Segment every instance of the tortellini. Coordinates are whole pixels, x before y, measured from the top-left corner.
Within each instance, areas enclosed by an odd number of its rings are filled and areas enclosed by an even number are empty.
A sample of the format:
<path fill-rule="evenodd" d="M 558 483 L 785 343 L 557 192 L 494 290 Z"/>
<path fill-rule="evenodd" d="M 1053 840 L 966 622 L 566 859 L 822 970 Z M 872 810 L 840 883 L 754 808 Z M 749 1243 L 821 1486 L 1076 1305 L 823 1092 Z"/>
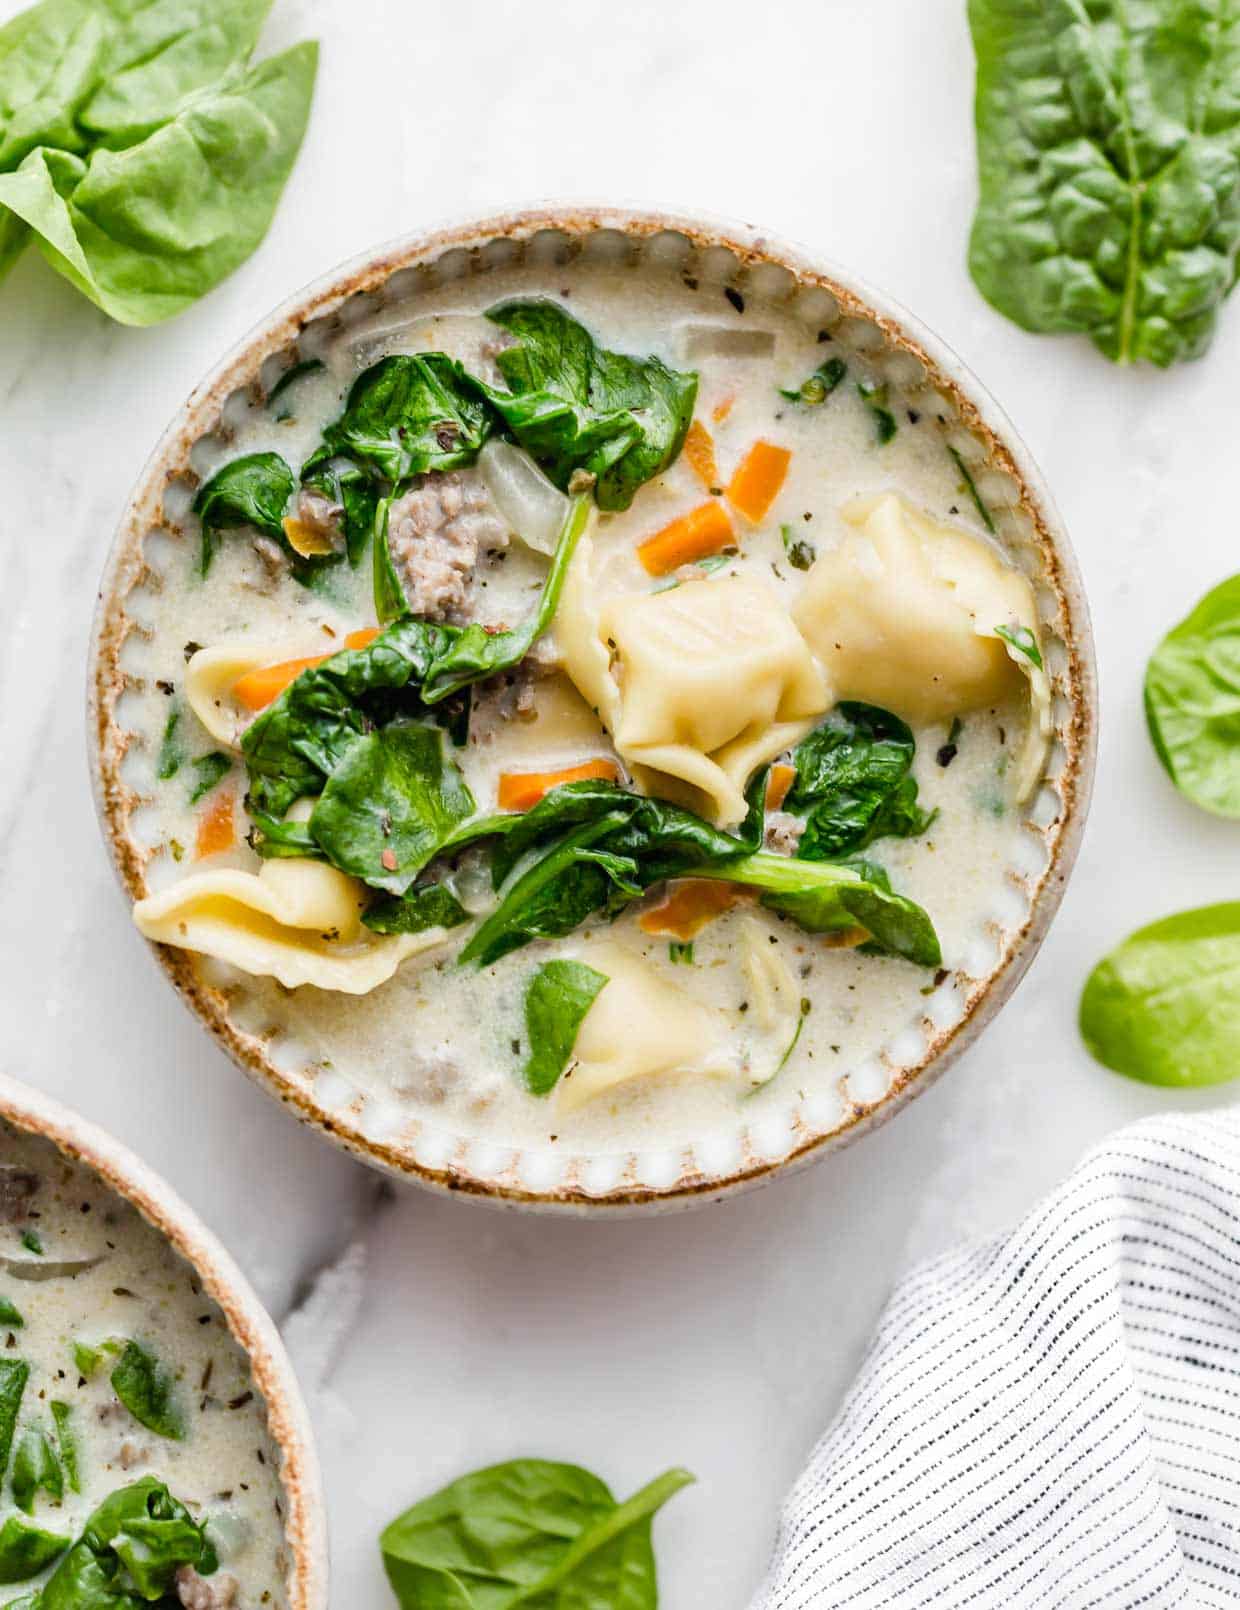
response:
<path fill-rule="evenodd" d="M 197 650 L 187 662 L 184 685 L 186 699 L 193 713 L 216 742 L 234 749 L 238 748 L 241 733 L 255 713 L 242 707 L 233 697 L 233 688 L 241 677 L 261 668 L 307 655 L 303 642 L 297 646 L 267 642 L 246 636 Z"/>
<path fill-rule="evenodd" d="M 688 582 L 662 592 L 615 594 L 596 601 L 591 577 L 592 547 L 583 539 L 574 558 L 557 621 L 556 637 L 567 672 L 612 734 L 616 748 L 645 791 L 682 800 L 725 827 L 741 822 L 746 812 L 744 789 L 754 770 L 800 739 L 831 703 L 825 678 L 774 592 L 760 579 L 742 576 Z"/>
<path fill-rule="evenodd" d="M 854 501 L 842 512 L 854 531 L 814 563 L 792 615 L 828 676 L 836 699 L 857 699 L 883 706 L 915 726 L 939 722 L 1007 698 L 1023 673 L 1031 689 L 1031 718 L 1015 770 L 1014 789 L 1018 800 L 1026 797 L 1038 780 L 1051 728 L 1049 683 L 1043 666 L 1031 583 L 977 539 L 929 518 L 894 493 Z M 1032 655 L 999 635 L 1004 627 L 1032 650 Z"/>
<path fill-rule="evenodd" d="M 320 862 L 299 859 L 266 861 L 257 874 L 227 867 L 198 873 L 136 903 L 133 913 L 136 926 L 148 939 L 211 956 L 251 974 L 272 976 L 289 990 L 305 985 L 356 995 L 366 994 L 389 979 L 403 960 L 448 938 L 447 929 L 437 928 L 411 935 L 379 936 L 360 923 L 368 892 L 360 881 Z"/>
<path fill-rule="evenodd" d="M 700 1003 L 661 978 L 655 967 L 618 942 L 606 941 L 590 947 L 583 959 L 608 978 L 583 1019 L 575 1041 L 572 1063 L 558 1082 L 554 1100 L 561 1111 L 572 1111 L 605 1091 L 637 1079 L 676 1074 L 725 1074 L 734 1070 L 735 1062 L 729 1046 L 733 1020 L 726 1012 Z"/>

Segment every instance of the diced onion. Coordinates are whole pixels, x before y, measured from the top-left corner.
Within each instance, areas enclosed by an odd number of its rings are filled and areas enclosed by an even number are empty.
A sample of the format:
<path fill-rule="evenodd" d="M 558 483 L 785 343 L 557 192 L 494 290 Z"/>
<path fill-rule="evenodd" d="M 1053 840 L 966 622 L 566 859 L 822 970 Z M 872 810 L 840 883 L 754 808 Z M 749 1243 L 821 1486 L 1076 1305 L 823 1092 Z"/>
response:
<path fill-rule="evenodd" d="M 478 461 L 481 476 L 500 514 L 520 539 L 531 549 L 549 556 L 554 553 L 557 538 L 567 516 L 568 500 L 547 478 L 527 454 L 509 442 L 492 439 L 481 451 Z"/>

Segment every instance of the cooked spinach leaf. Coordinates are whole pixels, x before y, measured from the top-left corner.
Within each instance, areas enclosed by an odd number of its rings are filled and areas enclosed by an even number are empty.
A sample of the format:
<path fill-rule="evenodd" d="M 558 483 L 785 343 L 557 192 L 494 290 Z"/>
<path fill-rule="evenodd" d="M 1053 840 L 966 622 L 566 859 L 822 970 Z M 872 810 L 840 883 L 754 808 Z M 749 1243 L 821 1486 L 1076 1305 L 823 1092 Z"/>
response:
<path fill-rule="evenodd" d="M 159 780 L 166 781 L 173 777 L 179 769 L 184 760 L 184 753 L 177 735 L 182 712 L 178 706 L 174 705 L 169 714 L 164 728 L 157 760 L 156 776 Z"/>
<path fill-rule="evenodd" d="M 175 1399 L 175 1385 L 172 1375 L 153 1353 L 131 1338 L 126 1341 L 121 1357 L 111 1373 L 110 1381 L 117 1398 L 140 1423 L 159 1436 L 169 1440 L 181 1441 L 185 1435 L 185 1425 Z"/>
<path fill-rule="evenodd" d="M 971 471 L 960 453 L 954 447 L 948 446 L 948 452 L 962 477 L 965 488 L 987 530 L 993 534 L 996 529 L 991 513 L 981 496 Z"/>
<path fill-rule="evenodd" d="M 75 1367 L 84 1378 L 90 1379 L 98 1368 L 103 1358 L 103 1349 L 94 1347 L 79 1341 L 73 1341 L 72 1352 Z"/>
<path fill-rule="evenodd" d="M 1042 656 L 1035 637 L 1031 629 L 1022 626 L 1014 628 L 1001 624 L 994 627 L 994 634 L 1034 664 L 1040 671 L 1043 667 Z"/>
<path fill-rule="evenodd" d="M 454 828 L 474 814 L 475 804 L 458 767 L 444 752 L 443 733 L 436 727 L 421 723 L 395 722 L 357 738 L 331 773 L 309 819 L 309 832 L 330 863 L 388 893 L 402 896 L 425 865 L 453 835 Z"/>
<path fill-rule="evenodd" d="M 432 1605 L 454 1610 L 516 1610 L 517 1605 L 571 1607 L 575 1610 L 656 1610 L 658 1598 L 651 1529 L 654 1512 L 694 1479 L 686 1471 L 671 1469 L 620 1505 L 604 1483 L 579 1466 L 523 1458 L 483 1469 L 464 1477 L 410 1508 L 383 1531 L 379 1542 L 388 1579 L 403 1610 L 421 1610 Z"/>
<path fill-rule="evenodd" d="M 22 1435 L 13 1458 L 11 1483 L 14 1500 L 27 1515 L 32 1514 L 36 1495 L 41 1490 L 45 1491 L 55 1500 L 63 1499 L 64 1479 L 60 1464 L 50 1441 L 44 1432 L 36 1427 L 30 1427 Z"/>
<path fill-rule="evenodd" d="M 298 381 L 309 374 L 321 371 L 325 367 L 321 359 L 313 358 L 296 362 L 281 374 L 267 395 L 267 405 L 269 409 Z M 275 417 L 279 421 L 292 417 L 289 410 L 278 412 Z"/>
<path fill-rule="evenodd" d="M 847 374 L 847 363 L 838 357 L 831 357 L 818 366 L 797 388 L 777 388 L 782 396 L 789 400 L 813 407 L 822 405 L 832 392 L 836 390 Z"/>
<path fill-rule="evenodd" d="M 37 1256 L 43 1256 L 44 1248 L 40 1238 L 34 1230 L 28 1229 L 21 1234 L 21 1244 L 24 1249 Z"/>
<path fill-rule="evenodd" d="M 494 417 L 471 378 L 457 361 L 438 351 L 387 356 L 364 371 L 352 385 L 341 415 L 324 430 L 321 444 L 302 469 L 302 480 L 312 477 L 320 467 L 338 455 L 360 464 L 372 474 L 395 484 L 429 471 L 446 471 L 472 462 L 495 427 Z"/>
<path fill-rule="evenodd" d="M 917 805 L 917 784 L 910 774 L 916 746 L 911 731 L 901 719 L 877 707 L 851 701 L 839 704 L 825 723 L 804 739 L 792 755 L 796 774 L 783 808 L 806 819 L 796 855 L 808 860 L 838 860 L 885 836 L 914 837 L 925 831 L 935 815 Z"/>
<path fill-rule="evenodd" d="M 1045 6 L 1013 0 L 969 0 L 969 14 L 977 60 L 975 111 L 980 191 L 968 258 L 978 290 L 1001 312 L 1028 331 L 1086 333 L 1107 357 L 1122 363 L 1144 359 L 1161 366 L 1202 354 L 1210 344 L 1221 305 L 1235 282 L 1240 225 L 1236 196 L 1240 167 L 1240 15 L 1232 7 L 1167 0 L 1091 0 Z"/>
<path fill-rule="evenodd" d="M 682 965 L 691 966 L 694 962 L 694 945 L 692 941 L 685 942 L 672 940 L 668 944 L 669 962 L 673 965 Z"/>
<path fill-rule="evenodd" d="M 1240 903 L 1228 902 L 1182 912 L 1137 930 L 1094 968 L 1083 990 L 1078 1021 L 1085 1045 L 1100 1062 L 1118 1072 L 1150 1084 L 1194 1088 L 1224 1082 L 1240 1074 Z"/>
<path fill-rule="evenodd" d="M 524 1016 L 529 1053 L 524 1069 L 525 1085 L 532 1095 L 541 1096 L 549 1094 L 569 1063 L 580 1026 L 598 994 L 608 981 L 608 976 L 580 961 L 557 959 L 545 963 L 534 971 L 527 983 L 524 998 Z"/>
<path fill-rule="evenodd" d="M 516 439 L 561 489 L 567 489 L 574 473 L 581 470 L 596 477 L 595 496 L 600 509 L 612 511 L 628 508 L 638 488 L 668 467 L 679 454 L 692 418 L 697 389 L 697 373 L 674 371 L 656 357 L 637 358 L 600 348 L 586 329 L 550 299 L 518 299 L 496 304 L 486 315 L 517 339 L 495 359 L 510 390 L 505 391 L 476 382 Z"/>
<path fill-rule="evenodd" d="M 76 1493 L 81 1493 L 77 1439 L 72 1426 L 72 1407 L 61 1401 L 54 1400 L 49 1404 L 56 1432 L 60 1461 L 71 1490 Z"/>
<path fill-rule="evenodd" d="M 20 1312 L 9 1298 L 0 1294 L 0 1327 L 20 1328 L 25 1324 Z"/>
<path fill-rule="evenodd" d="M 402 896 L 383 895 L 365 912 L 362 921 L 374 931 L 387 934 L 421 932 L 434 927 L 453 928 L 469 921 L 469 914 L 449 888 L 437 883 L 428 883 L 411 888 Z"/>
<path fill-rule="evenodd" d="M 285 546 L 283 518 L 294 489 L 294 475 L 281 456 L 273 452 L 260 452 L 242 456 L 223 466 L 199 489 L 192 506 L 201 521 L 200 573 L 205 576 L 209 570 L 223 531 L 249 525 Z"/>
<path fill-rule="evenodd" d="M 88 1518 L 82 1534 L 54 1570 L 37 1599 L 38 1610 L 139 1610 L 152 1604 L 176 1604 L 176 1574 L 185 1565 L 206 1577 L 218 1570 L 218 1559 L 204 1529 L 161 1481 L 148 1477 L 111 1494 Z"/>
<path fill-rule="evenodd" d="M 27 1581 L 41 1572 L 69 1546 L 71 1539 L 29 1524 L 16 1515 L 9 1515 L 0 1528 L 0 1584 L 7 1585 Z"/>
<path fill-rule="evenodd" d="M 7 1470 L 22 1399 L 30 1372 L 29 1365 L 22 1359 L 0 1358 L 0 1480 Z"/>
<path fill-rule="evenodd" d="M 1156 752 L 1175 785 L 1198 806 L 1222 816 L 1240 817 L 1240 575 L 1218 585 L 1163 640 L 1150 659 L 1146 673 L 1144 694 L 1147 723 Z"/>
<path fill-rule="evenodd" d="M 190 804 L 196 803 L 219 784 L 232 768 L 232 759 L 220 751 L 213 751 L 192 760 L 192 768 L 195 774 L 195 781 L 189 797 Z"/>
<path fill-rule="evenodd" d="M 857 381 L 856 388 L 872 417 L 879 446 L 888 444 L 897 434 L 898 426 L 894 415 L 888 407 L 888 387 L 884 384 L 879 384 L 866 381 Z"/>

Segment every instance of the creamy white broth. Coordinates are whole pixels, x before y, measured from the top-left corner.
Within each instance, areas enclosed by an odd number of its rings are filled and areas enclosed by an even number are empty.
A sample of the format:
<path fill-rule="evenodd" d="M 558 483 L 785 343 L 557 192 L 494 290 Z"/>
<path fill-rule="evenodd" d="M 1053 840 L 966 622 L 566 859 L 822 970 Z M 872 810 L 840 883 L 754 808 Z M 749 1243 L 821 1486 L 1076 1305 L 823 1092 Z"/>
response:
<path fill-rule="evenodd" d="M 55 1447 L 50 1403 L 68 1404 L 81 1493 L 66 1487 L 61 1501 L 38 1492 L 31 1520 L 39 1527 L 76 1538 L 89 1514 L 113 1492 L 145 1477 L 156 1477 L 207 1529 L 221 1559 L 219 1572 L 204 1578 L 234 1610 L 285 1606 L 287 1572 L 278 1453 L 266 1427 L 263 1401 L 220 1309 L 204 1293 L 192 1268 L 140 1214 L 84 1167 L 68 1162 L 52 1144 L 0 1122 L 0 1187 L 24 1175 L 21 1191 L 0 1191 L 0 1293 L 19 1311 L 22 1326 L 0 1324 L 4 1357 L 23 1359 L 31 1366 L 13 1444 L 14 1453 L 27 1429 L 43 1429 Z M 137 1341 L 174 1376 L 173 1403 L 185 1429 L 182 1441 L 161 1437 L 138 1421 L 118 1399 L 108 1379 L 119 1355 L 108 1347 L 123 1338 Z M 19 1277 L 7 1263 L 16 1257 L 27 1271 L 97 1259 L 92 1265 L 44 1279 Z M 29 1582 L 0 1592 L 0 1603 L 30 1591 L 50 1575 L 54 1565 Z M 98 1351 L 100 1362 L 87 1375 L 74 1345 Z M 14 1513 L 13 1495 L 6 1482 L 0 1513 Z"/>
<path fill-rule="evenodd" d="M 825 1089 L 918 1018 L 936 978 L 918 966 L 829 947 L 791 922 L 748 906 L 726 913 L 694 938 L 693 965 L 672 965 L 666 940 L 641 931 L 637 906 L 610 924 L 596 917 L 562 940 L 530 945 L 481 972 L 456 966 L 461 929 L 440 949 L 407 960 L 387 983 L 358 998 L 305 987 L 293 991 L 202 958 L 195 964 L 245 997 L 247 1021 L 278 1023 L 308 1057 L 350 1087 L 389 1099 L 403 1113 L 514 1144 L 550 1138 L 601 1149 L 687 1140 L 735 1123 L 738 1100 L 757 1110 L 795 1090 Z M 912 412 L 894 387 L 888 399 L 898 434 L 884 447 L 853 381 L 870 374 L 866 358 L 752 297 L 739 315 L 717 287 L 692 289 L 677 278 L 571 266 L 490 273 L 425 297 L 405 316 L 393 309 L 316 344 L 326 367 L 289 387 L 272 409 L 248 408 L 229 439 L 196 449 L 195 466 L 204 477 L 239 454 L 275 448 L 296 468 L 315 446 L 359 369 L 390 352 L 440 349 L 490 377 L 496 330 L 480 314 L 496 300 L 529 293 L 557 297 L 604 344 L 700 372 L 696 415 L 712 432 L 722 484 L 758 437 L 791 449 L 788 477 L 760 527 L 736 518 L 741 550 L 713 575 L 757 577 L 790 609 L 806 578 L 788 563 L 781 526 L 823 554 L 850 530 L 841 512 L 856 497 L 896 491 L 912 505 L 998 552 L 946 443 L 956 440 L 923 404 Z M 598 944 L 617 942 L 649 960 L 685 996 L 732 1015 L 738 1041 L 745 1040 L 748 982 L 739 958 L 745 925 L 757 923 L 812 1004 L 794 1053 L 771 1087 L 751 1096 L 744 1078 L 672 1075 L 631 1082 L 570 1111 L 524 1091 L 522 995 L 532 968 L 551 955 L 588 959 Z M 225 536 L 206 584 L 196 579 L 197 539 L 162 541 L 157 560 L 163 587 L 143 615 L 154 637 L 142 650 L 143 689 L 130 693 L 129 725 L 147 735 L 146 759 L 134 756 L 130 777 L 155 795 L 139 822 L 143 839 L 160 848 L 147 873 L 153 889 L 210 865 L 258 866 L 244 842 L 206 864 L 192 858 L 197 816 L 183 775 L 154 784 L 148 771 L 171 706 L 182 704 L 186 647 L 246 637 L 296 653 L 330 652 L 351 630 L 374 623 L 370 568 L 337 567 L 314 592 L 286 578 L 267 591 L 249 542 L 240 532 Z M 937 761 L 950 737 L 947 721 L 915 730 L 921 803 L 940 814 L 922 838 L 879 840 L 863 853 L 888 868 L 896 890 L 926 907 L 939 933 L 946 970 L 963 965 L 1020 850 L 1021 820 L 1005 776 L 1030 719 L 1028 694 L 1017 678 L 1008 701 L 964 716 L 948 766 Z M 466 749 L 454 753 L 481 811 L 493 809 L 501 770 L 542 770 L 614 752 L 606 732 L 562 675 L 536 684 L 532 719 L 500 719 L 493 695 L 482 701 Z M 637 560 L 636 545 L 709 495 L 683 454 L 665 474 L 641 488 L 628 511 L 601 516 L 594 534 L 595 574 L 605 590 L 646 594 L 656 585 Z M 512 626 L 533 609 L 547 563 L 514 538 L 499 557 L 481 560 L 473 597 L 476 619 Z M 849 378 L 818 408 L 781 397 L 836 351 L 849 362 Z M 770 336 L 769 351 L 719 354 L 714 347 L 753 330 Z M 187 711 L 179 730 L 192 751 L 214 748 Z M 243 831 L 241 767 L 222 787 L 235 791 Z"/>

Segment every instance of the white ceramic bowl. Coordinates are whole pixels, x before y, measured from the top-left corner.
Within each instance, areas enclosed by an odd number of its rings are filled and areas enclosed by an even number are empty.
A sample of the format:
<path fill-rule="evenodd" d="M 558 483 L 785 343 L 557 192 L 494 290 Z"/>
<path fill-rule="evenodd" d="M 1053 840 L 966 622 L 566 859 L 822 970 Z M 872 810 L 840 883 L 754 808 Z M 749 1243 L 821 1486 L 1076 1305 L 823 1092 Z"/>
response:
<path fill-rule="evenodd" d="M 221 1309 L 233 1338 L 248 1357 L 254 1386 L 265 1403 L 268 1429 L 281 1458 L 279 1477 L 284 1493 L 284 1534 L 291 1564 L 287 1587 L 289 1610 L 327 1610 L 329 1569 L 326 1519 L 319 1469 L 310 1423 L 293 1370 L 275 1326 L 231 1257 L 173 1190 L 142 1161 L 104 1131 L 48 1097 L 0 1073 L 0 1116 L 19 1130 L 50 1140 L 65 1157 L 85 1166 L 140 1212 L 193 1268 L 207 1294 Z"/>
<path fill-rule="evenodd" d="M 413 235 L 355 260 L 299 294 L 261 323 L 196 390 L 159 443 L 124 512 L 102 586 L 89 674 L 94 779 L 103 829 L 128 899 L 143 897 L 152 849 L 134 827 L 143 802 L 141 741 L 125 728 L 124 694 L 142 686 L 142 597 L 160 588 L 159 543 L 197 540 L 184 513 L 197 482 L 190 455 L 201 439 L 228 440 L 228 407 L 261 402 L 275 374 L 339 330 L 382 314 L 383 306 L 521 261 L 557 266 L 579 255 L 653 273 L 689 275 L 705 288 L 753 290 L 832 332 L 837 347 L 859 352 L 940 422 L 947 441 L 960 440 L 1008 547 L 1034 580 L 1053 691 L 1055 736 L 1047 776 L 1026 812 L 1021 855 L 995 893 L 994 912 L 964 965 L 928 1000 L 922 1020 L 898 1026 L 881 1055 L 843 1073 L 830 1093 L 799 1097 L 755 1120 L 740 1112 L 733 1134 L 675 1148 L 587 1153 L 477 1142 L 425 1120 L 405 1119 L 388 1103 L 291 1053 L 275 1025 L 245 1012 L 245 989 L 212 987 L 186 952 L 159 947 L 159 961 L 186 1002 L 244 1070 L 306 1121 L 367 1162 L 428 1186 L 542 1208 L 625 1211 L 713 1199 L 830 1152 L 886 1119 L 948 1067 L 1006 1001 L 1040 945 L 1060 901 L 1080 840 L 1091 788 L 1096 739 L 1096 681 L 1089 619 L 1071 547 L 1043 480 L 1008 419 L 955 355 L 911 316 L 844 270 L 749 227 L 708 218 L 579 205 L 549 206 Z"/>

